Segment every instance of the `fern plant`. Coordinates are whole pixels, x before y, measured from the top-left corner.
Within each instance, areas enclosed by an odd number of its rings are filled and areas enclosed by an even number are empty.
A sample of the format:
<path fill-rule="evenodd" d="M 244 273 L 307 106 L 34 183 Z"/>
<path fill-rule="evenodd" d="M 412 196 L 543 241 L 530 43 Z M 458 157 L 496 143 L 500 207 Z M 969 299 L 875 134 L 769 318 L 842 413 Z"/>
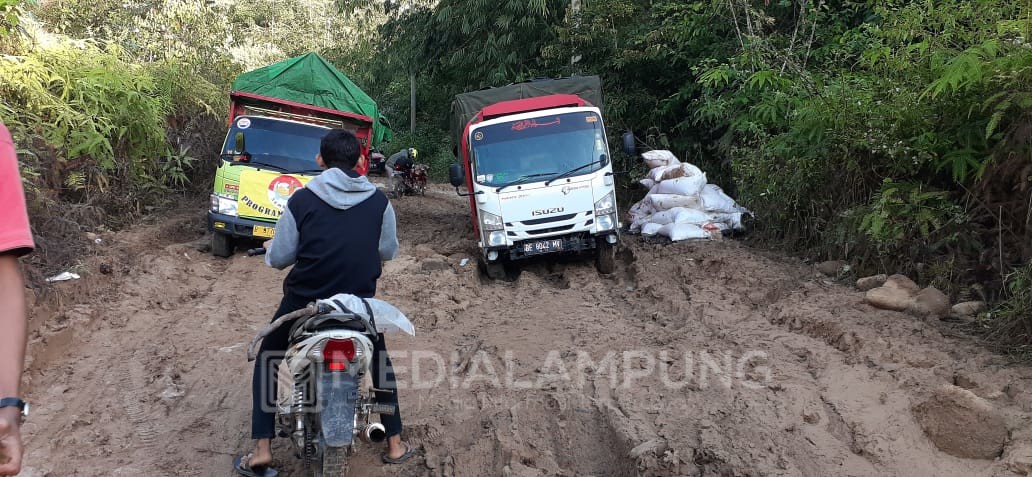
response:
<path fill-rule="evenodd" d="M 859 225 L 859 231 L 865 235 L 884 251 L 901 250 L 909 243 L 920 243 L 931 246 L 933 239 L 948 235 L 966 222 L 966 216 L 962 208 L 950 201 L 946 192 L 930 190 L 920 183 L 902 183 L 886 180 L 879 192 L 875 194 Z"/>

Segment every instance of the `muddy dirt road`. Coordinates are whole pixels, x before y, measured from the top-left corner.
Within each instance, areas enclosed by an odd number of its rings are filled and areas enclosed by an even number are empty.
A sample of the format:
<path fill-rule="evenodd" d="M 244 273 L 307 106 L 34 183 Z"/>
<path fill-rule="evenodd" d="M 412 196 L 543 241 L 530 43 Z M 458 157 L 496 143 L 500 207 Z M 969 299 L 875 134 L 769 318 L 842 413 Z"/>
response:
<path fill-rule="evenodd" d="M 438 476 L 899 475 L 918 476 L 1021 475 L 1022 453 L 1032 441 L 1032 369 L 1013 366 L 963 339 L 948 337 L 943 325 L 866 307 L 859 292 L 826 281 L 807 266 L 728 242 L 658 245 L 627 236 L 615 276 L 599 277 L 591 262 L 529 263 L 516 282 L 485 282 L 472 263 L 460 267 L 460 259 L 474 256 L 463 202 L 448 189 L 437 186 L 424 197 L 396 200 L 403 254 L 385 266 L 379 295 L 408 313 L 418 330 L 415 338 L 395 337 L 388 342 L 399 374 L 406 439 L 423 447 L 423 456 L 395 469 L 378 465 L 378 450 L 367 449 L 356 458 L 353 475 L 417 475 Z M 27 476 L 185 475 L 231 476 L 231 456 L 248 447 L 250 367 L 245 358 L 245 344 L 276 308 L 284 274 L 252 258 L 215 259 L 192 246 L 204 235 L 202 210 L 189 210 L 169 221 L 107 236 L 84 261 L 84 279 L 64 284 L 33 309 L 28 397 L 36 409 L 28 424 Z M 999 459 L 962 459 L 941 451 L 925 434 L 912 409 L 941 386 L 954 384 L 972 391 L 1000 417 L 1006 441 Z M 284 474 L 301 475 L 284 441 L 276 441 L 276 459 Z M 959 438 L 987 440 L 974 428 Z"/>

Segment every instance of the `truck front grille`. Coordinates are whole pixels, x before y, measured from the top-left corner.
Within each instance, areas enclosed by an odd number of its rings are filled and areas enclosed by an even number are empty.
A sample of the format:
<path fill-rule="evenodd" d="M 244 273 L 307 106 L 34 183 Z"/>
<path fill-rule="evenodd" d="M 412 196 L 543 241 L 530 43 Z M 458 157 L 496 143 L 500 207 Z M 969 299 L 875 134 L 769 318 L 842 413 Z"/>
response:
<path fill-rule="evenodd" d="M 537 219 L 533 219 L 520 222 L 521 224 L 526 225 L 536 225 L 553 222 L 564 221 L 574 218 L 578 214 L 567 214 L 569 215 L 564 215 L 548 217 Z"/>
<path fill-rule="evenodd" d="M 572 224 L 570 225 L 541 229 L 529 230 L 525 231 L 529 235 L 539 235 L 543 234 L 561 232 L 570 230 L 575 226 Z"/>

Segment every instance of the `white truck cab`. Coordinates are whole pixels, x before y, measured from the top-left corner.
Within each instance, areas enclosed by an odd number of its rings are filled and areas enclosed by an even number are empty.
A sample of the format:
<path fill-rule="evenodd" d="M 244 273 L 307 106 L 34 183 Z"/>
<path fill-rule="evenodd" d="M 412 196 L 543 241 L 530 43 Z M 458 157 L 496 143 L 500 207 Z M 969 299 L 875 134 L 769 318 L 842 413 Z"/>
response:
<path fill-rule="evenodd" d="M 467 124 L 460 139 L 462 164 L 453 164 L 450 173 L 452 183 L 457 189 L 465 184 L 466 191 L 459 193 L 470 198 L 471 214 L 482 254 L 481 260 L 490 278 L 504 277 L 504 264 L 539 255 L 562 253 L 593 253 L 600 273 L 613 273 L 615 266 L 615 247 L 619 241 L 619 228 L 611 156 L 600 109 L 576 95 L 564 94 L 547 95 L 496 102 L 483 108 Z"/>

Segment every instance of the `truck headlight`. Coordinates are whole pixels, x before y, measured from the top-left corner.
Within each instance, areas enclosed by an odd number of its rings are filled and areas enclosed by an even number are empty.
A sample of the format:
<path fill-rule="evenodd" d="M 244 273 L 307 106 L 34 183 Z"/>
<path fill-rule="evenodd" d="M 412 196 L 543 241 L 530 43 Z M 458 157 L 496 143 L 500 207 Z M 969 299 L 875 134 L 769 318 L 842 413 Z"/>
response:
<path fill-rule="evenodd" d="M 613 214 L 597 216 L 597 229 L 600 231 L 606 231 L 614 229 L 614 218 Z"/>
<path fill-rule="evenodd" d="M 223 197 L 216 194 L 211 194 L 211 211 L 217 213 L 226 215 L 237 216 L 237 201 L 234 199 Z"/>
<path fill-rule="evenodd" d="M 594 204 L 595 210 L 595 214 L 598 216 L 610 215 L 615 213 L 615 199 L 614 192 L 610 192 Z"/>
<path fill-rule="evenodd" d="M 501 218 L 497 215 L 481 210 L 479 210 L 479 215 L 482 229 L 486 231 L 499 231 L 505 229 Z"/>
<path fill-rule="evenodd" d="M 488 246 L 493 247 L 502 246 L 506 245 L 506 239 L 505 235 L 503 231 L 492 231 L 488 236 Z"/>

